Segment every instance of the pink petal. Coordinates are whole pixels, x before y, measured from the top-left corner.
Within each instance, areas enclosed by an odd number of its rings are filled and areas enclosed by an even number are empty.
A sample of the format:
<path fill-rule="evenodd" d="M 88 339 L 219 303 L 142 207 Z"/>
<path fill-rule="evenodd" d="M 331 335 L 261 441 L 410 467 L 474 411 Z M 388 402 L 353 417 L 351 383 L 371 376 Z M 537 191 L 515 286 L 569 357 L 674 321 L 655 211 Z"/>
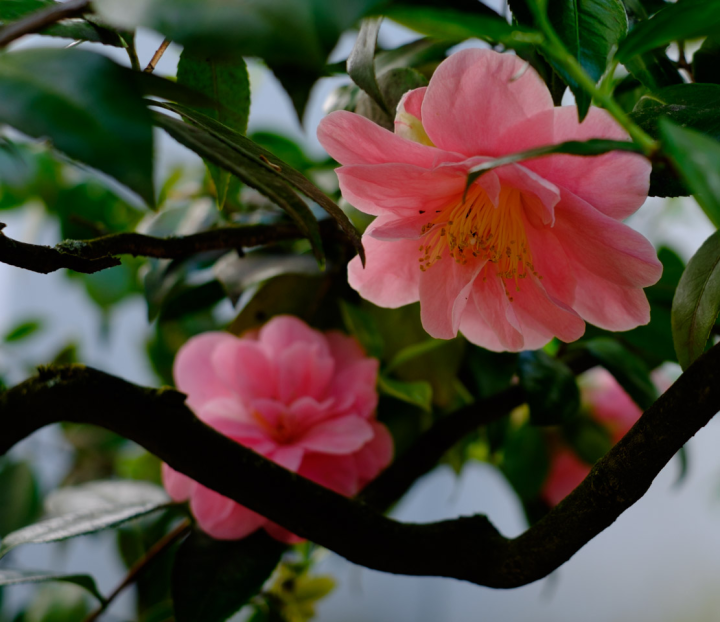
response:
<path fill-rule="evenodd" d="M 288 348 L 299 343 L 316 346 L 321 354 L 327 355 L 329 352 L 326 340 L 320 332 L 313 329 L 301 320 L 293 316 L 276 316 L 262 327 L 259 334 L 259 341 L 267 353 L 269 358 L 273 359 L 278 356 Z"/>
<path fill-rule="evenodd" d="M 357 467 L 354 455 L 341 456 L 324 454 L 310 453 L 305 456 L 298 474 L 338 493 L 347 496 L 354 496 L 359 491 Z"/>
<path fill-rule="evenodd" d="M 221 344 L 214 351 L 211 362 L 218 376 L 222 379 L 224 383 L 244 399 L 251 399 L 263 397 L 276 397 L 277 388 L 275 382 L 276 374 L 273 363 L 260 343 L 253 341 L 236 338 L 232 341 Z"/>
<path fill-rule="evenodd" d="M 398 110 L 402 109 L 405 112 L 415 117 L 422 122 L 422 104 L 428 87 L 419 87 L 421 88 L 414 89 L 405 93 L 398 104 Z"/>
<path fill-rule="evenodd" d="M 278 524 L 268 521 L 264 528 L 269 535 L 275 539 L 286 544 L 291 545 L 298 544 L 304 542 L 305 540 L 293 534 Z"/>
<path fill-rule="evenodd" d="M 465 154 L 494 156 L 504 153 L 500 138 L 507 129 L 543 110 L 553 108 L 552 98 L 545 84 L 528 64 L 516 56 L 508 54 L 499 54 L 490 50 L 469 49 L 455 53 L 439 65 L 431 80 L 422 105 L 423 126 L 433 143 L 442 149 Z"/>
<path fill-rule="evenodd" d="M 323 342 L 323 351 L 315 344 L 310 345 L 306 343 L 297 342 L 280 353 L 277 358 L 279 399 L 284 403 L 288 404 L 302 396 L 309 396 L 319 400 L 323 395 L 334 371 L 334 361 L 329 355 L 327 345 Z"/>
<path fill-rule="evenodd" d="M 549 156 L 522 163 L 543 177 L 569 190 L 612 218 L 623 219 L 636 211 L 646 201 L 649 185 L 650 163 L 640 155 L 617 151 L 594 157 L 562 155 Z M 523 151 L 531 148 L 573 140 L 585 141 L 594 138 L 618 140 L 628 140 L 627 134 L 605 110 L 592 106 L 583 124 L 578 124 L 576 107 L 568 106 L 544 111 L 533 117 L 509 129 L 502 138 L 507 153 Z"/>
<path fill-rule="evenodd" d="M 459 327 L 461 318 L 471 294 L 473 282 L 485 264 L 482 260 L 471 261 L 465 265 L 461 265 L 446 255 L 443 258 L 424 272 L 421 272 L 420 283 L 421 318 L 424 329 L 433 337 L 443 339 L 450 339 L 456 337 Z"/>
<path fill-rule="evenodd" d="M 161 471 L 162 471 L 163 484 L 170 497 L 176 502 L 183 502 L 190 498 L 196 485 L 196 482 L 183 474 L 176 471 L 163 462 Z"/>
<path fill-rule="evenodd" d="M 236 395 L 232 397 L 221 397 L 207 401 L 198 409 L 196 413 L 199 419 L 207 423 L 209 420 L 220 417 L 241 422 L 249 422 L 250 418 L 244 405 Z"/>
<path fill-rule="evenodd" d="M 295 445 L 309 451 L 319 452 L 327 454 L 339 455 L 352 453 L 356 451 L 373 437 L 373 430 L 369 423 L 361 417 L 356 415 L 350 415 L 329 420 L 312 427 L 303 436 L 296 440 Z"/>
<path fill-rule="evenodd" d="M 296 472 L 302 462 L 305 452 L 301 447 L 287 445 L 285 446 L 281 446 L 268 455 L 268 459 L 290 471 Z"/>
<path fill-rule="evenodd" d="M 338 331 L 328 331 L 325 335 L 332 357 L 335 362 L 335 369 L 337 373 L 343 370 L 353 363 L 366 358 L 366 354 L 356 338 L 346 335 Z"/>
<path fill-rule="evenodd" d="M 585 373 L 581 382 L 581 393 L 583 401 L 587 403 L 594 418 L 605 426 L 612 435 L 613 442 L 619 441 L 636 422 L 642 414 L 642 410 L 638 406 L 622 388 L 611 374 L 602 368 L 597 368 Z"/>
<path fill-rule="evenodd" d="M 367 443 L 354 455 L 359 481 L 359 487 L 363 488 L 367 483 L 375 478 L 384 469 L 391 463 L 394 451 L 394 441 L 388 429 L 382 424 L 374 420 L 370 422 L 375 436 Z"/>
<path fill-rule="evenodd" d="M 273 450 L 277 447 L 277 443 L 269 436 L 268 432 L 257 424 L 251 424 L 221 417 L 217 417 L 208 420 L 207 424 L 222 434 L 240 444 L 249 448 L 258 453 L 265 455 Z"/>
<path fill-rule="evenodd" d="M 345 111 L 337 111 L 331 113 L 321 120 L 317 132 L 318 139 L 329 155 L 343 165 L 362 164 L 405 163 L 425 168 L 430 168 L 449 160 L 459 161 L 465 158 L 457 154 L 448 154 L 438 149 L 403 138 L 387 130 L 359 115 Z"/>
<path fill-rule="evenodd" d="M 232 395 L 232 391 L 221 380 L 211 363 L 211 358 L 216 348 L 224 344 L 237 342 L 237 338 L 228 333 L 216 332 L 208 332 L 194 337 L 189 340 L 180 348 L 174 362 L 173 371 L 174 380 L 178 390 L 188 394 L 187 404 L 191 409 L 195 410 L 201 406 L 208 400 L 220 397 Z"/>
<path fill-rule="evenodd" d="M 335 375 L 328 393 L 329 396 L 335 398 L 334 412 L 338 415 L 343 414 L 353 414 L 366 418 L 370 417 L 377 407 L 378 397 L 376 388 L 379 368 L 379 361 L 370 358 L 357 361 L 339 373 Z"/>
<path fill-rule="evenodd" d="M 421 107 L 427 87 L 422 87 L 405 93 L 398 104 L 394 124 L 394 128 L 395 134 L 407 139 L 426 145 L 434 146 L 427 135 L 422 125 L 422 118 Z"/>
<path fill-rule="evenodd" d="M 460 325 L 460 331 L 468 341 L 486 349 L 496 352 L 501 352 L 509 350 L 516 351 L 515 347 L 511 347 L 500 341 L 496 328 L 491 328 L 474 305 L 468 305 L 462 317 Z M 519 346 L 521 350 L 523 346 Z"/>
<path fill-rule="evenodd" d="M 335 415 L 335 410 L 333 407 L 337 401 L 331 398 L 321 403 L 312 397 L 304 396 L 294 401 L 289 408 L 289 412 L 298 433 L 301 434 L 306 430 Z"/>
<path fill-rule="evenodd" d="M 649 241 L 631 228 L 603 214 L 578 197 L 567 191 L 563 191 L 561 200 L 556 209 L 556 224 L 554 230 L 556 235 L 572 264 L 579 264 L 591 272 L 610 282 L 627 287 L 644 287 L 654 284 L 659 279 L 662 272 L 662 265 L 657 258 L 655 250 Z"/>
<path fill-rule="evenodd" d="M 555 506 L 561 501 L 580 484 L 591 470 L 591 466 L 583 462 L 569 449 L 561 449 L 552 459 L 549 473 L 540 496 L 550 505 Z"/>
<path fill-rule="evenodd" d="M 503 184 L 521 190 L 523 206 L 530 220 L 538 225 L 553 225 L 555 220 L 554 208 L 560 199 L 560 192 L 558 188 L 529 169 L 519 165 L 515 164 L 498 168 L 496 173 Z"/>
<path fill-rule="evenodd" d="M 191 510 L 202 530 L 214 538 L 223 540 L 240 539 L 255 531 L 266 522 L 265 518 L 225 497 L 216 492 L 198 484 L 190 503 Z"/>
<path fill-rule="evenodd" d="M 366 267 L 362 267 L 359 257 L 355 257 L 348 265 L 348 278 L 350 286 L 357 290 L 363 298 L 381 307 L 396 308 L 417 301 L 419 297 L 420 270 L 418 260 L 420 256 L 418 241 L 412 240 L 388 242 L 376 240 L 371 235 L 373 230 L 388 221 L 386 217 L 380 216 L 367 229 L 362 239 L 367 256 Z"/>
<path fill-rule="evenodd" d="M 500 350 L 519 351 L 523 349 L 524 341 L 520 325 L 516 316 L 513 305 L 508 300 L 501 280 L 496 276 L 488 276 L 484 282 L 481 278 L 476 279 L 473 291 L 473 304 L 468 306 L 461 323 L 461 329 L 467 338 L 476 343 L 465 331 L 469 330 L 473 335 L 485 326 L 494 332 L 500 347 L 488 348 L 496 351 Z M 472 317 L 475 313 L 479 314 L 483 320 L 482 324 Z M 464 318 L 469 314 L 469 319 Z M 493 340 L 492 345 L 496 345 Z"/>

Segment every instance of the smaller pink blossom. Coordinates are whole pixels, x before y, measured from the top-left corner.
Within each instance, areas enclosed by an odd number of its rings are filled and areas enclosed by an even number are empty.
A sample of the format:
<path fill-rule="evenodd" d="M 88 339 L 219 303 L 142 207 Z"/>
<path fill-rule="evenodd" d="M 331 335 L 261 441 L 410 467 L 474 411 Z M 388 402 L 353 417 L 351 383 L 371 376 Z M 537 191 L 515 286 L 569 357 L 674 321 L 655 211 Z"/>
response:
<path fill-rule="evenodd" d="M 602 425 L 608 432 L 614 445 L 630 430 L 642 414 L 642 410 L 622 388 L 611 374 L 604 369 L 598 368 L 585 373 L 581 386 L 581 394 L 583 403 L 594 420 Z M 586 463 L 565 445 L 557 445 L 552 451 L 549 471 L 541 493 L 541 498 L 551 506 L 555 506 L 579 485 L 590 472 L 592 465 Z M 656 372 L 652 376 L 656 385 L 662 392 L 671 385 L 663 374 Z"/>
<path fill-rule="evenodd" d="M 223 434 L 280 465 L 343 495 L 353 496 L 391 462 L 393 450 L 392 438 L 385 426 L 376 421 L 378 360 L 366 357 L 357 340 L 335 331 L 322 334 L 295 317 L 280 316 L 274 318 L 261 328 L 240 338 L 224 332 L 208 332 L 190 339 L 179 351 L 174 363 L 174 375 L 177 388 L 188 395 L 187 404 L 200 419 Z M 201 529 L 216 539 L 240 539 L 263 527 L 275 539 L 290 543 L 297 542 L 299 538 L 260 515 L 163 465 L 164 484 L 171 497 L 178 502 L 189 500 L 191 509 Z"/>

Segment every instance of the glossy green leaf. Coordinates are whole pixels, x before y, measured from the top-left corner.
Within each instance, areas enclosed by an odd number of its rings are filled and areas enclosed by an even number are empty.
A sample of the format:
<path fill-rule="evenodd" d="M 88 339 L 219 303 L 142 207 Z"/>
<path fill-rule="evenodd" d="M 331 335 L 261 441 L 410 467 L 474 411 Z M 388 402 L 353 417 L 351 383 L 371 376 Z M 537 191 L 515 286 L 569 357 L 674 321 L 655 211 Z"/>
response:
<path fill-rule="evenodd" d="M 406 92 L 420 87 L 427 86 L 428 81 L 420 72 L 411 68 L 397 68 L 388 70 L 378 76 L 378 85 L 384 101 L 388 110 L 395 111 L 402 97 Z M 388 130 L 394 130 L 394 114 L 389 114 L 367 95 L 362 92 L 358 98 L 355 112 L 367 118 Z"/>
<path fill-rule="evenodd" d="M 672 324 L 673 338 L 678 360 L 683 369 L 687 369 L 704 351 L 712 328 L 716 321 L 720 308 L 720 230 L 711 235 L 690 260 L 677 288 L 672 307 Z"/>
<path fill-rule="evenodd" d="M 226 58 L 215 58 L 211 56 L 199 55 L 186 48 L 180 56 L 177 71 L 177 79 L 179 83 L 206 95 L 219 104 L 218 109 L 200 108 L 200 112 L 241 134 L 246 132 L 250 106 L 250 89 L 249 78 L 246 64 L 242 57 Z M 211 163 L 206 162 L 215 186 L 219 208 L 224 205 L 231 174 Z"/>
<path fill-rule="evenodd" d="M 607 338 L 599 338 L 585 342 L 583 346 L 604 368 L 612 374 L 625 391 L 642 410 L 648 409 L 659 396 L 658 390 L 650 376 L 650 372 L 644 362 L 635 356 L 615 340 Z"/>
<path fill-rule="evenodd" d="M 368 313 L 360 307 L 351 304 L 343 300 L 339 300 L 340 308 L 343 321 L 348 332 L 358 340 L 369 357 L 370 356 L 379 359 L 383 357 L 384 349 L 384 344 L 373 316 Z"/>
<path fill-rule="evenodd" d="M 94 580 L 91 576 L 82 574 L 61 574 L 38 571 L 39 572 L 24 570 L 0 569 L 0 586 L 7 586 L 32 583 L 61 582 L 71 583 L 82 587 L 100 601 L 103 602 L 104 598 L 99 592 Z"/>
<path fill-rule="evenodd" d="M 39 138 L 49 138 L 60 151 L 113 177 L 136 192 L 150 205 L 154 204 L 152 173 L 153 146 L 151 118 L 130 71 L 117 65 L 104 56 L 83 50 L 32 49 L 2 54 L 0 58 L 0 120 L 28 135 Z"/>
<path fill-rule="evenodd" d="M 27 462 L 11 462 L 5 459 L 0 464 L 0 508 L 6 508 L 0 512 L 0 538 L 27 525 L 37 518 L 41 510 L 40 492 L 32 470 Z"/>
<path fill-rule="evenodd" d="M 663 88 L 684 83 L 682 76 L 675 65 L 663 52 L 657 51 L 652 51 L 634 57 L 625 63 L 626 69 L 641 83 L 651 91 L 655 92 Z"/>
<path fill-rule="evenodd" d="M 9 343 L 23 340 L 31 336 L 42 328 L 42 322 L 38 320 L 30 320 L 28 321 L 24 321 L 12 328 L 3 338 L 4 342 Z"/>
<path fill-rule="evenodd" d="M 701 83 L 707 83 L 720 84 L 720 35 L 707 37 L 700 48 L 694 52 L 692 60 L 693 77 L 696 82 Z"/>
<path fill-rule="evenodd" d="M 716 227 L 720 227 L 720 142 L 694 130 L 682 128 L 665 119 L 660 119 L 660 133 L 664 151 L 671 160 L 676 169 L 689 189 L 693 194 L 707 216 Z"/>
<path fill-rule="evenodd" d="M 382 18 L 369 18 L 363 21 L 354 46 L 347 60 L 347 72 L 351 79 L 387 114 L 389 111 L 379 87 L 375 73 L 375 49 Z"/>
<path fill-rule="evenodd" d="M 263 167 L 265 174 L 274 175 L 273 186 L 281 180 L 295 188 L 314 201 L 328 213 L 351 241 L 364 263 L 365 257 L 360 235 L 343 211 L 324 193 L 299 172 L 268 150 L 263 148 L 248 138 L 231 130 L 218 122 L 199 113 L 183 106 L 166 104 L 164 107 L 180 114 L 198 127 L 203 129 L 235 151 L 242 158 L 249 160 L 251 164 L 256 164 Z"/>
<path fill-rule="evenodd" d="M 210 162 L 234 175 L 248 185 L 259 191 L 289 215 L 304 235 L 309 239 L 319 263 L 324 264 L 324 256 L 318 223 L 308 206 L 276 172 L 271 166 L 258 158 L 249 158 L 230 146 L 224 141 L 203 129 L 173 119 L 163 114 L 154 114 L 155 123 L 176 140 Z"/>
<path fill-rule="evenodd" d="M 674 41 L 690 39 L 715 34 L 720 30 L 720 3 L 713 0 L 683 0 L 676 3 L 670 3 L 648 20 L 638 23 L 620 45 L 616 56 L 620 62 L 626 62 L 638 55 L 668 44 Z"/>
<path fill-rule="evenodd" d="M 571 370 L 558 359 L 551 357 L 541 350 L 521 352 L 518 359 L 518 374 L 520 381 L 520 386 L 524 389 L 530 409 L 531 422 L 535 425 L 554 425 L 569 421 L 578 414 L 580 403 L 580 395 L 575 378 Z"/>
<path fill-rule="evenodd" d="M 549 466 L 549 459 L 545 441 L 542 430 L 537 427 L 525 423 L 518 428 L 514 428 L 507 431 L 502 450 L 501 470 L 521 500 L 530 500 L 535 499 L 541 490 L 546 478 Z"/>
<path fill-rule="evenodd" d="M 433 391 L 430 383 L 426 381 L 404 381 L 398 380 L 384 376 L 380 376 L 378 380 L 378 389 L 381 395 L 386 395 L 419 407 L 425 411 L 430 412 L 432 408 Z"/>
<path fill-rule="evenodd" d="M 258 593 L 277 565 L 286 547 L 269 536 L 262 530 L 244 539 L 232 541 L 217 541 L 197 529 L 185 540 L 177 551 L 172 578 L 172 591 L 177 622 L 224 622 Z"/>

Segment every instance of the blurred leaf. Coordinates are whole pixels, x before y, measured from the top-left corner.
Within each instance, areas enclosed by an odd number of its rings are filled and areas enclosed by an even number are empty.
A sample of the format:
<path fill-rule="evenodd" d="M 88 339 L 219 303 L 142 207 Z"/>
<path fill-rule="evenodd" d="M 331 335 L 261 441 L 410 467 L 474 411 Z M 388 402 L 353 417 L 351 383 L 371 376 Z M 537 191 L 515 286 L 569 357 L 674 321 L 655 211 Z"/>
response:
<path fill-rule="evenodd" d="M 0 120 L 28 135 L 38 138 L 50 138 L 55 146 L 69 156 L 110 175 L 136 192 L 150 205 L 154 205 L 152 173 L 153 145 L 151 119 L 130 71 L 117 65 L 104 56 L 83 50 L 31 49 L 6 53 L 0 56 Z"/>
<path fill-rule="evenodd" d="M 385 103 L 376 78 L 374 61 L 378 35 L 382 18 L 370 18 L 363 21 L 354 46 L 347 60 L 347 72 L 351 79 L 385 112 L 389 114 L 390 110 Z"/>
<path fill-rule="evenodd" d="M 518 428 L 509 430 L 505 439 L 502 451 L 501 470 L 521 500 L 531 500 L 537 497 L 545 481 L 549 465 L 549 461 L 545 441 L 541 430 L 537 427 L 525 423 Z"/>
<path fill-rule="evenodd" d="M 461 39 L 447 40 L 439 40 L 432 38 L 421 38 L 396 48 L 387 50 L 378 51 L 375 56 L 375 69 L 378 74 L 394 68 L 407 67 L 418 69 L 423 73 L 422 69 L 426 64 L 436 65 L 445 59 L 447 51 L 456 44 L 460 43 Z"/>
<path fill-rule="evenodd" d="M 664 8 L 656 13 L 651 19 L 638 23 L 620 45 L 616 56 L 620 62 L 625 62 L 636 56 L 675 41 L 690 39 L 717 33 L 720 26 L 720 3 L 706 0 L 683 0 L 675 4 L 669 4 Z"/>
<path fill-rule="evenodd" d="M 362 309 L 341 299 L 339 303 L 342 317 L 347 331 L 357 339 L 362 346 L 368 356 L 381 359 L 384 353 L 384 343 L 373 316 Z"/>
<path fill-rule="evenodd" d="M 266 164 L 244 156 L 221 139 L 202 129 L 182 123 L 163 114 L 154 114 L 155 122 L 173 138 L 212 163 L 233 174 L 245 183 L 259 191 L 286 212 L 310 241 L 319 264 L 324 265 L 324 256 L 318 223 L 307 204 Z"/>
<path fill-rule="evenodd" d="M 319 164 L 305 153 L 301 147 L 289 137 L 269 131 L 256 131 L 249 136 L 250 140 L 261 148 L 269 152 L 277 158 L 298 171 L 303 172 Z"/>
<path fill-rule="evenodd" d="M 101 602 L 105 600 L 98 590 L 94 580 L 91 576 L 82 574 L 60 574 L 22 570 L 0 569 L 0 586 L 5 586 L 30 583 L 61 582 L 71 583 L 79 586 L 85 589 Z"/>
<path fill-rule="evenodd" d="M 493 352 L 474 346 L 469 348 L 467 356 L 467 362 L 470 369 L 478 397 L 484 399 L 510 386 L 518 365 L 518 354 L 506 352 L 502 353 Z"/>
<path fill-rule="evenodd" d="M 47 511 L 52 515 L 59 516 L 91 510 L 99 510 L 113 507 L 119 505 L 123 506 L 136 505 L 154 505 L 158 507 L 168 504 L 170 500 L 162 487 L 148 482 L 129 480 L 108 480 L 91 482 L 78 486 L 60 488 L 52 492 L 47 498 L 45 503 Z"/>
<path fill-rule="evenodd" d="M 445 340 L 435 339 L 432 338 L 422 342 L 408 346 L 397 353 L 385 367 L 385 372 L 388 373 L 397 368 L 421 356 L 434 351 L 446 344 Z"/>
<path fill-rule="evenodd" d="M 518 373 L 521 386 L 525 392 L 530 410 L 530 418 L 533 425 L 554 425 L 568 421 L 577 415 L 580 404 L 580 395 L 575 378 L 571 370 L 559 360 L 551 357 L 541 350 L 521 352 L 518 358 Z"/>
<path fill-rule="evenodd" d="M 30 466 L 25 462 L 11 462 L 6 459 L 0 462 L 0 508 L 4 508 L 0 513 L 0 537 L 5 537 L 10 533 L 24 527 L 37 518 L 41 509 L 40 494 L 38 485 Z"/>
<path fill-rule="evenodd" d="M 176 105 L 165 105 L 166 108 L 175 112 L 190 120 L 198 127 L 204 130 L 233 150 L 235 155 L 228 154 L 228 157 L 241 166 L 250 166 L 249 170 L 261 172 L 260 178 L 272 188 L 278 187 L 287 188 L 282 184 L 286 182 L 320 205 L 334 220 L 354 245 L 364 263 L 364 252 L 359 234 L 343 211 L 324 193 L 299 172 L 277 157 L 270 151 L 264 149 L 243 135 L 233 131 L 214 120 L 184 107 Z M 261 188 L 246 181 L 250 185 L 263 192 Z M 288 188 L 285 192 L 293 190 Z"/>
<path fill-rule="evenodd" d="M 389 396 L 419 407 L 427 412 L 431 412 L 432 406 L 433 390 L 429 382 L 425 381 L 401 381 L 383 376 L 378 377 L 378 389 L 380 394 Z"/>
<path fill-rule="evenodd" d="M 323 105 L 323 112 L 326 114 L 339 110 L 345 110 L 354 112 L 356 108 L 358 99 L 362 93 L 361 89 L 354 84 L 345 84 L 339 86 L 329 94 Z"/>
<path fill-rule="evenodd" d="M 41 329 L 43 325 L 41 320 L 30 320 L 28 321 L 24 321 L 12 328 L 3 338 L 4 342 L 9 343 L 23 340 L 31 336 Z"/>
<path fill-rule="evenodd" d="M 716 227 L 720 227 L 720 142 L 704 135 L 694 130 L 682 128 L 663 118 L 660 122 L 661 138 L 665 152 L 672 161 L 675 167 L 709 219 Z"/>
<path fill-rule="evenodd" d="M 194 531 L 181 545 L 177 553 L 173 571 L 172 588 L 177 622 L 224 622 L 258 593 L 277 565 L 286 547 L 261 531 L 243 539 L 232 541 L 218 541 L 199 531 Z"/>
<path fill-rule="evenodd" d="M 707 37 L 700 48 L 694 52 L 692 60 L 693 77 L 696 82 L 720 84 L 720 35 L 716 35 Z"/>
<path fill-rule="evenodd" d="M 157 510 L 167 505 L 170 500 L 165 496 L 161 499 L 157 492 L 153 498 L 138 496 L 136 502 L 129 501 L 129 497 L 124 495 L 119 498 L 113 495 L 113 491 L 120 493 L 127 490 L 127 482 L 121 482 L 122 486 L 112 487 L 113 482 L 106 482 L 107 499 L 95 489 L 79 487 L 77 491 L 67 489 L 62 490 L 59 503 L 64 508 L 78 507 L 86 503 L 87 508 L 44 520 L 8 534 L 0 543 L 0 557 L 4 556 L 12 549 L 23 544 L 53 542 L 91 533 L 114 526 Z M 149 484 L 143 483 L 144 488 L 147 492 Z M 72 494 L 77 492 L 77 498 Z"/>
<path fill-rule="evenodd" d="M 685 370 L 703 353 L 711 331 L 720 310 L 720 230 L 711 235 L 690 260 L 677 288 L 672 307 L 672 326 L 675 348 L 680 365 Z"/>
<path fill-rule="evenodd" d="M 250 106 L 250 86 L 247 65 L 241 56 L 230 59 L 218 59 L 211 56 L 195 54 L 185 48 L 180 57 L 177 70 L 177 79 L 179 83 L 211 97 L 220 106 L 215 110 L 208 108 L 199 108 L 200 112 L 216 120 L 242 134 L 246 132 Z M 230 174 L 211 163 L 206 162 L 215 186 L 218 204 L 221 209 L 224 205 L 230 179 Z"/>
<path fill-rule="evenodd" d="M 41 589 L 34 593 L 32 599 L 20 622 L 76 622 L 84 620 L 89 610 L 86 593 L 82 588 L 71 584 L 50 584 L 41 587 Z"/>
<path fill-rule="evenodd" d="M 586 463 L 591 466 L 601 458 L 612 448 L 613 444 L 609 431 L 602 425 L 589 417 L 578 417 L 569 424 L 564 427 L 564 432 L 566 439 L 577 455 Z"/>
<path fill-rule="evenodd" d="M 397 68 L 388 70 L 378 76 L 378 85 L 384 101 L 388 110 L 393 111 L 392 115 L 387 113 L 366 94 L 359 94 L 355 112 L 388 129 L 394 131 L 394 113 L 403 95 L 409 91 L 427 85 L 428 81 L 421 73 L 411 68 Z"/>
<path fill-rule="evenodd" d="M 645 364 L 616 341 L 608 338 L 600 338 L 584 342 L 583 346 L 606 370 L 612 374 L 623 389 L 643 411 L 647 409 L 656 401 L 659 396 L 658 390 L 650 376 L 650 372 Z"/>

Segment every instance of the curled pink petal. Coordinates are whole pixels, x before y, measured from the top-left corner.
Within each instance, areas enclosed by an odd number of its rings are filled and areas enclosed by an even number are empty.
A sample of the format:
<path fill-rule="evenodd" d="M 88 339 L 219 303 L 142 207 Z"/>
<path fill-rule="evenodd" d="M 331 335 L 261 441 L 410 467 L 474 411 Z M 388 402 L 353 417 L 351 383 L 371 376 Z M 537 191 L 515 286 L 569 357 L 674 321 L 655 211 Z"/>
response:
<path fill-rule="evenodd" d="M 182 502 L 188 500 L 197 484 L 193 480 L 169 467 L 167 464 L 162 464 L 162 478 L 164 487 L 174 502 Z"/>

